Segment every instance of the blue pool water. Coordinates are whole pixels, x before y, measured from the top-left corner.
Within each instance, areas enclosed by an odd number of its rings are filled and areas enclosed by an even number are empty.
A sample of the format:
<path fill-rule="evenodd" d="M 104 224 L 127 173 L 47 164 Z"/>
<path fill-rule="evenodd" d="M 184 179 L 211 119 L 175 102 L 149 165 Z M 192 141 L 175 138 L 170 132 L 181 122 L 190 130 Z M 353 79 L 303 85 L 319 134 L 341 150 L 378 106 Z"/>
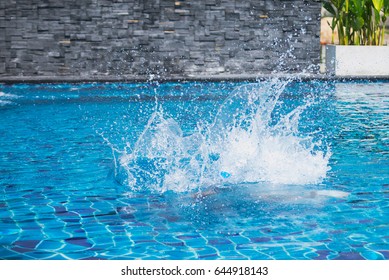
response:
<path fill-rule="evenodd" d="M 389 259 L 389 82 L 266 81 L 257 83 L 207 82 L 116 84 L 29 84 L 0 85 L 0 259 Z"/>

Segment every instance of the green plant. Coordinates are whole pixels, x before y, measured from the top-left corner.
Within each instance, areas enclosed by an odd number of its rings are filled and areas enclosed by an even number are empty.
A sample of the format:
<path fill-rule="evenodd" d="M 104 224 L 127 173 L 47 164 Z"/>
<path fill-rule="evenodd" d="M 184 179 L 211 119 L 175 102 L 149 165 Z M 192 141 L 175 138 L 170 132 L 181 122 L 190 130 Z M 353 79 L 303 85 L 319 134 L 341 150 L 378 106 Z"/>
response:
<path fill-rule="evenodd" d="M 335 30 L 338 31 L 339 44 L 344 45 L 384 45 L 385 25 L 386 21 L 389 15 L 389 0 L 327 0 L 329 1 L 324 1 L 323 6 L 333 17 L 332 22 L 327 22 L 332 30 L 332 44 L 335 40 Z"/>

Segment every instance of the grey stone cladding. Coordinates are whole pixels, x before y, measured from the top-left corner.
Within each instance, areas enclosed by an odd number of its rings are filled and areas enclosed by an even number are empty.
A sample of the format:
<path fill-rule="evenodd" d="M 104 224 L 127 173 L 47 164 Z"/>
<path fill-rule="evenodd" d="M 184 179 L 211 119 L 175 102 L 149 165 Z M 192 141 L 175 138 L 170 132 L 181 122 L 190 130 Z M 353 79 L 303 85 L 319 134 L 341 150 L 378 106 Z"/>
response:
<path fill-rule="evenodd" d="M 320 58 L 320 1 L 264 0 L 109 0 L 0 0 L 0 76 L 75 76 L 156 75 L 167 76 L 172 75 L 191 76 L 202 75 L 267 74 L 277 72 L 288 73 L 317 72 Z"/>

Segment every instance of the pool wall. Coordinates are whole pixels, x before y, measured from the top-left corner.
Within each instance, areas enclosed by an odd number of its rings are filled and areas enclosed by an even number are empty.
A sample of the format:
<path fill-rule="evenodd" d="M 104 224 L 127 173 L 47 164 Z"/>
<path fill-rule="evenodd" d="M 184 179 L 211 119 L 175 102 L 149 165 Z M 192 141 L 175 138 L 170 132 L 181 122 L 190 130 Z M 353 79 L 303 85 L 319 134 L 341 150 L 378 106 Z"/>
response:
<path fill-rule="evenodd" d="M 22 76 L 37 77 L 48 76 L 81 77 L 129 75 L 138 76 L 159 75 L 167 77 L 171 76 L 226 75 L 242 74 L 247 75 L 268 74 L 274 71 L 289 73 L 301 73 L 305 68 L 314 73 L 317 72 L 320 58 L 320 1 L 262 0 L 239 1 L 235 0 L 189 0 L 185 1 L 163 0 L 118 0 L 114 1 L 102 0 L 52 0 L 48 1 L 28 0 L 0 1 L 0 77 Z"/>

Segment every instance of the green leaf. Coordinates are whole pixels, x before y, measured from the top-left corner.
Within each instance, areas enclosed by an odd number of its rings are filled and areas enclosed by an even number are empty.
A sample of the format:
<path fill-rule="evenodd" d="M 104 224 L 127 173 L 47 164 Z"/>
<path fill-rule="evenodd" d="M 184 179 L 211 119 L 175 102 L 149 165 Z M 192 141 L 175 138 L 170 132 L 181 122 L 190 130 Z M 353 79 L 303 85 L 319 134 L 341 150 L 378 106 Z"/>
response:
<path fill-rule="evenodd" d="M 361 30 L 364 24 L 364 19 L 361 17 L 359 17 L 354 20 L 356 21 L 354 21 L 352 26 L 355 31 L 357 31 Z"/>
<path fill-rule="evenodd" d="M 328 26 L 330 27 L 333 32 L 335 28 L 335 26 L 333 25 L 334 21 L 332 21 L 332 25 L 328 20 L 327 22 Z"/>
<path fill-rule="evenodd" d="M 353 12 L 358 15 L 362 15 L 363 14 L 364 6 L 365 3 L 363 2 L 366 0 L 352 0 L 351 5 Z"/>
<path fill-rule="evenodd" d="M 330 1 L 333 5 L 339 12 L 341 10 L 345 7 L 343 7 L 345 3 L 345 0 L 330 0 Z"/>
<path fill-rule="evenodd" d="M 375 20 L 377 24 L 378 23 L 380 22 L 380 14 L 379 10 L 374 9 Z"/>
<path fill-rule="evenodd" d="M 337 13 L 334 7 L 328 2 L 324 2 L 323 6 L 328 12 L 334 16 L 336 16 Z"/>
<path fill-rule="evenodd" d="M 387 16 L 389 16 L 389 0 L 384 0 L 384 6 L 383 11 L 384 9 L 384 14 Z"/>
<path fill-rule="evenodd" d="M 384 0 L 372 0 L 373 4 L 374 7 L 376 11 L 381 11 L 382 7 L 383 9 L 384 4 Z"/>

